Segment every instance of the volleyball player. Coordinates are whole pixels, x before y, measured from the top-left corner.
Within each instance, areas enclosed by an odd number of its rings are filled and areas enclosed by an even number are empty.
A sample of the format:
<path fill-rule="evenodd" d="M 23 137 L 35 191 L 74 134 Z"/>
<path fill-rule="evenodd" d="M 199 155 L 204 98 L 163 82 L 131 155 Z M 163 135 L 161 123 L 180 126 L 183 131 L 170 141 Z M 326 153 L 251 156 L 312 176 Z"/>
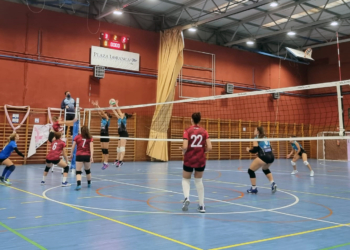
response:
<path fill-rule="evenodd" d="M 19 139 L 19 135 L 15 132 L 9 136 L 8 141 L 8 142 L 5 147 L 4 147 L 0 153 L 0 164 L 4 164 L 6 166 L 3 171 L 1 178 L 0 176 L 0 181 L 4 182 L 5 184 L 10 185 L 12 184 L 8 178 L 16 168 L 12 161 L 9 158 L 12 152 L 14 151 L 20 156 L 24 158 L 26 157 L 18 150 L 17 146 L 17 142 Z"/>
<path fill-rule="evenodd" d="M 198 211 L 205 214 L 204 195 L 204 188 L 202 180 L 203 175 L 206 165 L 206 158 L 205 153 L 210 151 L 212 149 L 212 145 L 208 134 L 206 130 L 198 125 L 201 119 L 201 113 L 193 113 L 191 121 L 192 126 L 188 128 L 184 131 L 183 138 L 183 146 L 179 148 L 181 149 L 184 156 L 183 175 L 182 183 L 184 198 L 182 210 L 184 211 L 188 211 L 188 207 L 190 203 L 190 182 L 193 171 L 195 171 L 194 176 L 194 180 L 198 195 L 199 201 Z"/>
<path fill-rule="evenodd" d="M 81 134 L 77 135 L 74 139 L 71 152 L 73 153 L 74 151 L 75 146 L 77 146 L 76 157 L 76 173 L 77 185 L 76 190 L 80 190 L 81 188 L 81 179 L 82 169 L 83 165 L 86 175 L 89 189 L 91 186 L 91 164 L 93 161 L 93 154 L 94 150 L 93 143 L 93 139 L 87 126 L 83 126 L 82 128 L 81 126 Z M 72 159 L 72 155 L 70 155 L 69 159 Z"/>
<path fill-rule="evenodd" d="M 108 137 L 109 136 L 109 132 L 110 120 L 111 116 L 109 113 L 98 110 L 98 112 L 101 118 L 101 125 L 100 136 Z M 109 146 L 109 138 L 101 138 L 100 140 L 101 144 L 101 148 L 103 156 L 103 163 L 102 170 L 104 170 L 109 167 L 108 161 L 109 155 L 109 150 L 108 152 Z M 98 104 L 98 101 L 92 101 L 92 103 L 96 108 L 100 108 Z"/>
<path fill-rule="evenodd" d="M 253 141 L 253 148 L 246 147 L 247 152 L 249 152 L 253 154 L 257 154 L 257 158 L 255 158 L 248 169 L 248 173 L 250 177 L 251 184 L 251 188 L 246 192 L 251 193 L 258 193 L 258 190 L 256 186 L 256 176 L 255 172 L 262 166 L 262 170 L 270 182 L 271 184 L 272 193 L 275 193 L 277 190 L 277 186 L 274 181 L 272 174 L 269 168 L 274 161 L 274 155 L 269 141 L 265 141 Z M 256 139 L 266 138 L 263 127 L 259 126 L 261 127 L 256 127 L 254 131 L 254 135 Z"/>
<path fill-rule="evenodd" d="M 62 129 L 61 125 L 71 126 L 75 125 L 73 124 L 78 120 L 74 119 L 73 121 L 63 121 L 61 117 L 55 116 L 53 117 L 52 118 L 53 122 L 52 127 L 52 131 L 50 131 L 49 137 L 49 141 L 52 142 L 52 141 L 55 136 L 55 132 L 61 132 L 63 131 L 63 127 Z"/>
<path fill-rule="evenodd" d="M 117 153 L 117 158 L 115 162 L 116 167 L 120 167 L 123 165 L 123 161 L 125 154 L 126 139 L 123 139 L 129 137 L 129 135 L 127 131 L 127 119 L 128 119 L 133 115 L 125 113 L 124 113 L 119 109 L 116 110 L 112 110 L 118 120 L 118 131 L 119 137 L 121 137 L 118 142 Z M 118 101 L 117 99 L 115 106 L 118 107 Z M 113 105 L 110 106 L 113 107 Z"/>
<path fill-rule="evenodd" d="M 66 153 L 64 149 L 66 146 L 65 142 L 61 140 L 61 136 L 62 136 L 61 132 L 55 132 L 54 134 L 55 140 L 51 145 L 51 149 L 47 156 L 46 157 L 46 167 L 43 174 L 43 180 L 41 181 L 41 185 L 45 185 L 46 176 L 47 176 L 50 169 L 53 165 L 58 165 L 58 166 L 63 168 L 64 169 L 63 178 L 61 186 L 64 187 L 70 186 L 72 185 L 67 182 L 67 178 L 69 170 L 69 166 L 67 165 L 68 159 Z M 62 152 L 63 152 L 63 156 L 66 162 L 60 159 L 60 157 Z"/>
<path fill-rule="evenodd" d="M 304 163 L 304 165 L 308 167 L 310 171 L 310 176 L 312 177 L 314 176 L 314 172 L 311 167 L 307 160 L 307 154 L 303 147 L 297 141 L 293 140 L 291 140 L 292 151 L 287 155 L 287 159 L 289 159 L 294 152 L 294 156 L 291 162 L 292 165 L 294 170 L 293 170 L 291 174 L 294 175 L 297 173 L 298 173 L 296 166 L 296 161 L 301 157 Z M 293 139 L 296 136 L 292 136 Z"/>

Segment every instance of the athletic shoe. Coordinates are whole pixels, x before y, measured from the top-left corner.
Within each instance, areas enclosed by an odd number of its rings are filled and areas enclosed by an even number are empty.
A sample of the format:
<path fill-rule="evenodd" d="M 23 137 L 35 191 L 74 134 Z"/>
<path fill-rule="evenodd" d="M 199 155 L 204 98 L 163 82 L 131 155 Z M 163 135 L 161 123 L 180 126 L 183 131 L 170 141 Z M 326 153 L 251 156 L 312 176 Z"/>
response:
<path fill-rule="evenodd" d="M 189 198 L 185 198 L 183 202 L 182 212 L 183 211 L 188 211 L 188 207 L 190 203 L 191 202 L 187 199 Z"/>
<path fill-rule="evenodd" d="M 0 176 L 0 181 L 4 183 L 4 177 Z"/>
<path fill-rule="evenodd" d="M 89 185 L 86 187 L 91 188 L 91 184 L 87 184 Z"/>
<path fill-rule="evenodd" d="M 67 182 L 62 182 L 61 186 L 63 187 L 67 187 L 72 185 L 66 181 Z"/>
<path fill-rule="evenodd" d="M 77 185 L 75 190 L 79 191 L 81 189 L 81 185 Z"/>
<path fill-rule="evenodd" d="M 123 164 L 123 161 L 120 161 L 119 164 L 118 168 L 119 166 L 120 168 Z"/>
<path fill-rule="evenodd" d="M 312 169 L 310 172 L 310 177 L 313 177 L 314 175 L 314 171 Z"/>
<path fill-rule="evenodd" d="M 109 164 L 107 163 L 108 164 L 104 163 L 103 162 L 102 170 L 104 170 L 109 167 Z"/>
<path fill-rule="evenodd" d="M 258 189 L 257 188 L 253 189 L 252 187 L 248 190 L 246 191 L 249 193 L 253 193 L 254 194 L 258 193 Z"/>
<path fill-rule="evenodd" d="M 277 186 L 274 181 L 271 186 L 272 192 L 273 193 L 275 193 L 277 190 Z"/>
<path fill-rule="evenodd" d="M 198 212 L 203 213 L 207 212 L 205 210 L 205 206 L 198 206 L 198 210 L 197 208 Z"/>
<path fill-rule="evenodd" d="M 293 170 L 291 173 L 291 175 L 294 175 L 298 173 L 298 170 Z"/>
<path fill-rule="evenodd" d="M 4 183 L 7 185 L 12 185 L 12 184 L 9 179 L 5 180 L 4 179 Z"/>
<path fill-rule="evenodd" d="M 115 162 L 113 163 L 117 168 L 119 164 L 119 163 L 118 159 L 117 161 L 116 159 Z"/>
<path fill-rule="evenodd" d="M 45 185 L 45 181 L 41 181 L 41 185 Z"/>

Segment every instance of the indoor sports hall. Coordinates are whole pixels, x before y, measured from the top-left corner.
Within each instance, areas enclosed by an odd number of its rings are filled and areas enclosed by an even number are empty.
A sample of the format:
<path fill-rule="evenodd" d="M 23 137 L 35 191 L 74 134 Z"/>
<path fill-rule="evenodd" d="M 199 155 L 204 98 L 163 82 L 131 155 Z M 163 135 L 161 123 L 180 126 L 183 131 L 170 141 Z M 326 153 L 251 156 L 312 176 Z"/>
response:
<path fill-rule="evenodd" d="M 350 249 L 350 121 L 350 0 L 54 0 L 0 0 L 0 250 L 64 249 L 75 250 L 191 250 L 253 249 L 262 250 L 311 250 Z"/>

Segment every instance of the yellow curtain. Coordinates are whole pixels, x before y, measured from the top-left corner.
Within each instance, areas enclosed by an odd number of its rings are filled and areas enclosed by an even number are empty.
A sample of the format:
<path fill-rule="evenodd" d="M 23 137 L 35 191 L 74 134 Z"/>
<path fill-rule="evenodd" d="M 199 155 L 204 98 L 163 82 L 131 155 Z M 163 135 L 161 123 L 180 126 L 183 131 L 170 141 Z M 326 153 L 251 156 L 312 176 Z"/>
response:
<path fill-rule="evenodd" d="M 175 92 L 175 86 L 178 76 L 183 65 L 183 55 L 184 43 L 181 30 L 177 28 L 169 30 L 160 33 L 160 42 L 158 68 L 157 93 L 157 103 L 170 102 L 174 100 Z M 152 121 L 150 132 L 150 139 L 167 139 L 167 132 L 171 117 L 173 105 L 167 104 L 169 105 L 157 105 Z M 168 141 L 155 141 L 149 140 L 147 148 L 147 155 L 155 159 L 163 161 L 168 161 Z"/>

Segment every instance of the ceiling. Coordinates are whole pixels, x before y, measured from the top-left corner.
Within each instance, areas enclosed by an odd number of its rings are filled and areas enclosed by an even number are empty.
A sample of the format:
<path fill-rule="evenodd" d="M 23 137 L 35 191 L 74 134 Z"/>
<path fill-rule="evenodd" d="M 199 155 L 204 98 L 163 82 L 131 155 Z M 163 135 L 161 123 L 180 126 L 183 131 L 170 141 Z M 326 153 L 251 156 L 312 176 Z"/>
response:
<path fill-rule="evenodd" d="M 278 0 L 278 5 L 274 7 L 270 6 L 274 0 L 135 0 L 11 0 L 10 1 L 28 5 L 28 7 L 34 6 L 41 9 L 43 8 L 116 24 L 135 27 L 145 30 L 156 31 L 167 29 L 177 26 L 183 27 L 186 38 L 219 45 L 249 50 L 255 50 L 277 55 L 284 52 L 284 47 L 289 47 L 304 50 L 308 47 L 316 47 L 328 45 L 335 41 L 337 31 L 341 40 L 350 35 L 350 0 Z M 112 13 L 116 10 L 121 10 L 123 14 L 118 16 Z M 247 40 L 255 42 L 251 45 L 246 44 Z M 187 29 L 195 27 L 196 31 L 192 32 Z M 335 21 L 339 24 L 334 26 L 330 24 Z M 291 31 L 295 32 L 295 35 L 287 35 Z M 93 32 L 88 28 L 86 32 Z"/>

